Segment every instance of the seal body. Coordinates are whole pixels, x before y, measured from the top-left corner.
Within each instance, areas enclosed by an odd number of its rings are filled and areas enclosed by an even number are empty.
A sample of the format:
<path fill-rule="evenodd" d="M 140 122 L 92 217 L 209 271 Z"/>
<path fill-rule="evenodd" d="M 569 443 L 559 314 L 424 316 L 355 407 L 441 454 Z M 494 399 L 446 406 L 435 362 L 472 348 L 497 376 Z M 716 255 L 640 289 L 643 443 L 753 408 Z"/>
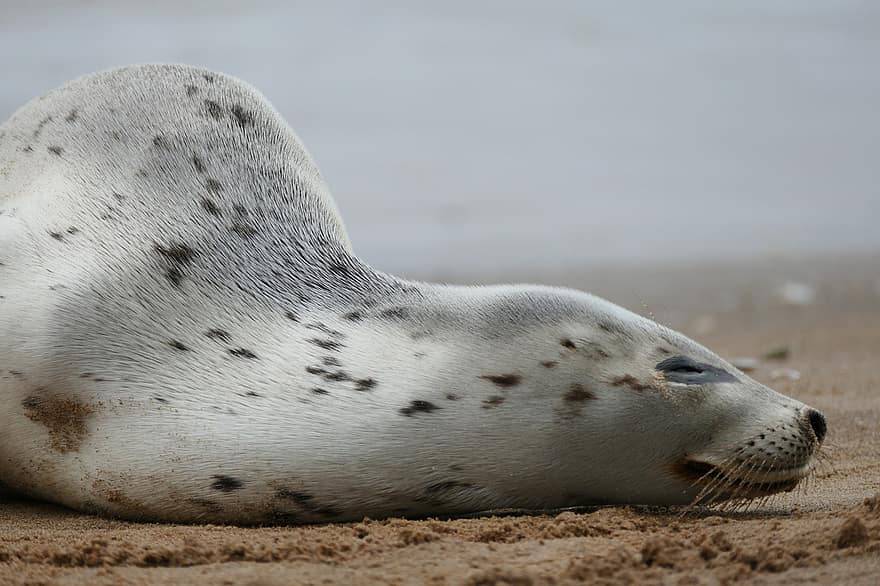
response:
<path fill-rule="evenodd" d="M 23 107 L 0 128 L 0 483 L 15 491 L 85 511 L 143 520 L 258 523 L 340 521 L 370 516 L 455 514 L 503 508 L 542 509 L 605 503 L 680 504 L 702 499 L 754 498 L 792 487 L 808 473 L 826 427 L 821 414 L 754 381 L 702 346 L 667 328 L 583 292 L 538 286 L 456 287 L 410 282 L 376 271 L 355 256 L 332 198 L 317 168 L 294 133 L 256 90 L 232 77 L 187 66 L 148 65 L 119 69 L 78 79 Z"/>

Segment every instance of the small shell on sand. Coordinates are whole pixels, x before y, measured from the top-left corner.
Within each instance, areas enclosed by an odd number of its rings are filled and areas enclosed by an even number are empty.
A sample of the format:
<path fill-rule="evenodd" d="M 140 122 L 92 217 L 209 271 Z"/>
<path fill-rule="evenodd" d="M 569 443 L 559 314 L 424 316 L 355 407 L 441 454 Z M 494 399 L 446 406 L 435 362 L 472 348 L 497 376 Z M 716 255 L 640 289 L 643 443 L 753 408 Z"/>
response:
<path fill-rule="evenodd" d="M 777 293 L 783 302 L 789 305 L 802 306 L 810 305 L 815 301 L 816 295 L 815 289 L 811 286 L 804 283 L 789 281 L 777 289 Z"/>
<path fill-rule="evenodd" d="M 731 364 L 740 370 L 744 372 L 751 372 L 755 370 L 760 366 L 760 362 L 757 358 L 749 357 L 739 357 L 731 359 Z"/>
<path fill-rule="evenodd" d="M 801 374 L 798 370 L 791 368 L 780 368 L 774 369 L 771 373 L 771 378 L 774 380 L 779 380 L 783 379 L 791 381 L 796 381 L 801 378 Z"/>

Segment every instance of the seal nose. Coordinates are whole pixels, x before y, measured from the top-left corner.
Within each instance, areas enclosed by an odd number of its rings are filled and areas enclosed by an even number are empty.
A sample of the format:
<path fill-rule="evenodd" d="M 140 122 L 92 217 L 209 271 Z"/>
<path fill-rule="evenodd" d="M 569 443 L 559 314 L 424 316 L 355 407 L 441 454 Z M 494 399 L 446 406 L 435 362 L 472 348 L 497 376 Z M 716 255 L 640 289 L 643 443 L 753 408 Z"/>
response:
<path fill-rule="evenodd" d="M 807 417 L 811 427 L 819 443 L 821 443 L 826 435 L 827 427 L 826 419 L 822 413 L 812 408 L 807 408 Z"/>

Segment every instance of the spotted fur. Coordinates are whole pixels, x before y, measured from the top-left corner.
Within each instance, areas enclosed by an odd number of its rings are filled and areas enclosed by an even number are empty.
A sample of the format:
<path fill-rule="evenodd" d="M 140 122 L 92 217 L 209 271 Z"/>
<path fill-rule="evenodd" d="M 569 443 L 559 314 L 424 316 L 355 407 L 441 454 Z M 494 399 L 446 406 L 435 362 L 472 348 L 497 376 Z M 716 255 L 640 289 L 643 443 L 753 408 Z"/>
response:
<path fill-rule="evenodd" d="M 539 286 L 455 287 L 410 282 L 375 270 L 355 255 L 323 178 L 295 134 L 257 90 L 229 76 L 185 66 L 146 64 L 85 76 L 27 104 L 0 127 L 0 483 L 19 492 L 85 511 L 144 520 L 258 523 L 345 520 L 393 515 L 456 514 L 498 508 L 540 508 L 593 503 L 685 503 L 703 490 L 683 476 L 703 465 L 744 467 L 763 457 L 776 476 L 807 470 L 821 438 L 806 421 L 807 408 L 739 374 L 701 387 L 674 382 L 698 380 L 699 375 L 659 373 L 654 365 L 702 364 L 733 373 L 732 365 L 685 337 L 605 301 L 578 291 Z"/>

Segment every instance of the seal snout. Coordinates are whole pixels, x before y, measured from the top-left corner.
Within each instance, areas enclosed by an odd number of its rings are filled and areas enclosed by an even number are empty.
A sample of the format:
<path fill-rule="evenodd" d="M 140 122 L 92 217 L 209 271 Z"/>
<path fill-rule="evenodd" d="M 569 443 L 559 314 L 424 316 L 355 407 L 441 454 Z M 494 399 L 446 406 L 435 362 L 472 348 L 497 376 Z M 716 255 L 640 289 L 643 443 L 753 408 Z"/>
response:
<path fill-rule="evenodd" d="M 827 424 L 825 416 L 819 411 L 812 408 L 805 408 L 805 418 L 813 432 L 818 443 L 821 444 L 826 436 L 827 430 Z"/>
<path fill-rule="evenodd" d="M 819 410 L 800 404 L 780 406 L 780 410 L 764 410 L 759 425 L 748 435 L 716 438 L 710 449 L 687 454 L 673 466 L 673 472 L 680 479 L 689 483 L 695 490 L 694 504 L 711 504 L 729 501 L 741 503 L 783 492 L 789 492 L 814 473 L 817 463 L 821 461 L 820 449 L 827 434 L 827 420 Z"/>

